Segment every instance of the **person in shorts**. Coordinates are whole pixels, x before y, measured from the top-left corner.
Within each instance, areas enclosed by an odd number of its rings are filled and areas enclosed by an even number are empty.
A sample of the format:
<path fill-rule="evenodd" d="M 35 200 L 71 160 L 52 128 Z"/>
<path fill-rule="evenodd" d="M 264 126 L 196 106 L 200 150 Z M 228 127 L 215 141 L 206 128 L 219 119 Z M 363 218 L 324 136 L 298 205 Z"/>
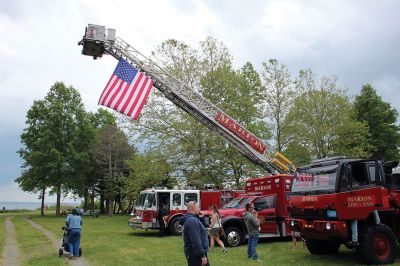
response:
<path fill-rule="evenodd" d="M 212 211 L 210 229 L 210 249 L 213 250 L 216 241 L 221 247 L 223 252 L 226 254 L 227 250 L 224 245 L 220 238 L 221 230 L 222 226 L 220 214 L 218 209 L 216 205 L 211 206 Z"/>

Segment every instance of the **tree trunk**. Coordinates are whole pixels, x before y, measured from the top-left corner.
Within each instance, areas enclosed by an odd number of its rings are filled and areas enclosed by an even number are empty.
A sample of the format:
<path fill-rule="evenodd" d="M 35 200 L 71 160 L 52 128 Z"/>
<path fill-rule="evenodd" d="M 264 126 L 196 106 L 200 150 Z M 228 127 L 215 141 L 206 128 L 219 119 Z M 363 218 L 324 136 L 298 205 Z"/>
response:
<path fill-rule="evenodd" d="M 61 200 L 60 202 L 61 196 L 61 184 L 59 184 L 57 188 L 57 196 L 56 211 L 56 216 L 60 216 L 61 215 L 60 210 L 60 204 Z"/>
<path fill-rule="evenodd" d="M 100 194 L 100 212 L 101 214 L 105 214 L 106 212 L 106 208 L 104 208 L 104 201 L 105 201 L 104 197 L 104 193 L 102 191 Z"/>
<path fill-rule="evenodd" d="M 95 188 L 93 186 L 92 190 L 91 201 L 91 209 L 92 213 L 94 213 L 94 209 L 95 205 L 94 207 L 95 192 Z"/>
<path fill-rule="evenodd" d="M 45 204 L 44 206 L 45 193 L 46 187 L 43 187 L 42 191 L 41 200 L 41 216 L 44 216 L 44 210 Z"/>
<path fill-rule="evenodd" d="M 114 199 L 113 210 L 113 214 L 118 214 L 119 208 L 116 213 L 117 199 Z"/>
<path fill-rule="evenodd" d="M 123 200 L 120 194 L 119 201 L 119 210 L 121 211 L 121 215 L 124 215 L 123 202 Z"/>
<path fill-rule="evenodd" d="M 108 200 L 108 204 L 109 202 L 108 207 L 108 213 L 111 218 L 113 215 L 113 200 Z"/>
<path fill-rule="evenodd" d="M 84 203 L 83 207 L 85 210 L 89 209 L 89 192 L 87 188 L 86 190 L 85 188 L 83 197 L 84 199 Z"/>

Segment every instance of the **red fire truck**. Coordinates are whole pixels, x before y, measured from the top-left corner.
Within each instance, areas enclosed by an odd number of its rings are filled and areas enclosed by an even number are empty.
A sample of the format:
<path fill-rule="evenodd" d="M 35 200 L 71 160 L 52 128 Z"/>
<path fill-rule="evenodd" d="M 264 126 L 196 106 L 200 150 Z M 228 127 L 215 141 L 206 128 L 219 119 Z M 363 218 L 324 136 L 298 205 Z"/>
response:
<path fill-rule="evenodd" d="M 237 196 L 245 192 L 242 190 L 216 190 L 209 186 L 210 189 L 206 190 L 172 189 L 161 188 L 147 189 L 141 192 L 138 201 L 135 206 L 135 210 L 132 214 L 132 218 L 128 221 L 128 225 L 132 228 L 151 229 L 157 229 L 160 227 L 157 217 L 157 213 L 160 208 L 161 203 L 168 207 L 169 213 L 166 219 L 166 226 L 171 234 L 178 235 L 181 233 L 181 225 L 178 223 L 181 216 L 185 214 L 187 209 L 186 204 L 190 201 L 194 201 L 199 202 L 200 208 L 205 209 L 209 209 L 213 204 L 220 208 L 228 201 Z"/>
<path fill-rule="evenodd" d="M 254 179 L 250 179 L 246 181 L 245 193 L 227 203 L 224 207 L 219 210 L 222 218 L 221 220 L 226 236 L 226 243 L 232 247 L 240 245 L 248 237 L 246 227 L 242 216 L 245 210 L 246 203 L 253 203 L 260 219 L 262 221 L 260 231 L 260 237 L 284 237 L 290 235 L 291 231 L 286 227 L 285 220 L 288 216 L 288 204 L 287 197 L 292 184 L 293 175 L 282 175 L 267 176 Z M 211 211 L 202 211 L 206 217 L 206 225 L 210 226 L 210 219 Z"/>
<path fill-rule="evenodd" d="M 400 181 L 399 174 L 392 172 L 392 168 L 397 166 L 398 162 L 387 162 L 383 163 L 377 160 L 361 160 L 341 158 L 333 158 L 319 161 L 299 168 L 295 174 L 291 193 L 289 198 L 290 218 L 287 219 L 287 223 L 290 228 L 301 233 L 305 239 L 308 250 L 313 254 L 322 254 L 337 253 L 341 244 L 356 249 L 363 263 L 370 264 L 385 264 L 394 262 L 398 249 L 397 243 L 400 239 Z M 355 235 L 358 241 L 354 241 Z"/>

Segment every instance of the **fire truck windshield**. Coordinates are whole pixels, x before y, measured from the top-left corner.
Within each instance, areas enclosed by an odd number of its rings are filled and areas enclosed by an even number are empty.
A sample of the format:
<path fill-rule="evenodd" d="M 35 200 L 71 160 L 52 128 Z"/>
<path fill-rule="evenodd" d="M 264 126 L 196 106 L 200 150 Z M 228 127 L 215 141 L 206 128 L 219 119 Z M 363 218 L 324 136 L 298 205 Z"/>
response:
<path fill-rule="evenodd" d="M 144 208 L 144 207 L 148 208 L 152 207 L 152 206 L 155 202 L 155 194 L 153 193 L 142 192 L 139 197 L 138 203 L 137 203 L 136 207 L 139 208 Z"/>
<path fill-rule="evenodd" d="M 224 209 L 231 208 L 244 208 L 246 204 L 250 202 L 253 199 L 251 198 L 234 198 L 225 205 L 224 204 Z"/>
<path fill-rule="evenodd" d="M 321 191 L 327 192 L 335 190 L 336 179 L 337 169 L 337 164 L 333 165 L 317 167 L 312 167 L 295 172 L 295 177 L 293 181 L 292 188 L 292 193 L 311 192 L 317 192 Z"/>

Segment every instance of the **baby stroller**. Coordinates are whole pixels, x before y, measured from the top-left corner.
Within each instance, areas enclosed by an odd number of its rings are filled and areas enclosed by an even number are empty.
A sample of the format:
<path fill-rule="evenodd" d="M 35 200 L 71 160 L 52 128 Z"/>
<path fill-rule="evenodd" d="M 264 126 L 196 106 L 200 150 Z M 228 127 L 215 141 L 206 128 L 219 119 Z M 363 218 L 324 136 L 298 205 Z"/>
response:
<path fill-rule="evenodd" d="M 63 232 L 63 236 L 61 240 L 61 247 L 59 249 L 59 256 L 60 258 L 63 254 L 65 250 L 65 252 L 70 252 L 68 242 L 69 237 L 68 234 L 68 223 L 65 224 L 67 225 L 62 227 Z M 82 254 L 82 250 L 80 247 L 79 249 L 79 256 L 80 258 Z"/>

